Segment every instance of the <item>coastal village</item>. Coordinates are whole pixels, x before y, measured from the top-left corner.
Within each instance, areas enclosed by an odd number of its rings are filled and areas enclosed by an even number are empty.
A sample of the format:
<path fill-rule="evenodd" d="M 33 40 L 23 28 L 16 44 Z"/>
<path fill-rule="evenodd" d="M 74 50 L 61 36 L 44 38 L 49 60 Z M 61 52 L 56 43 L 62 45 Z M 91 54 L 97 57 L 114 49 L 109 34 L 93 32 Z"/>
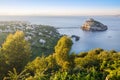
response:
<path fill-rule="evenodd" d="M 29 41 L 31 44 L 31 45 L 33 48 L 33 50 L 35 46 L 36 47 L 40 49 L 41 48 L 42 48 L 41 52 L 43 49 L 43 48 L 48 49 L 50 50 L 56 43 L 60 36 L 59 32 L 53 27 L 52 26 L 44 25 L 40 25 L 32 24 L 28 22 L 24 21 L 1 21 L 0 24 L 0 33 L 1 37 L 3 33 L 4 34 L 6 35 L 6 38 L 9 33 L 13 33 L 17 31 L 17 30 L 22 31 L 25 33 L 25 39 Z M 3 42 L 5 41 L 0 41 L 0 46 Z M 4 39 L 0 39 L 3 40 L 5 40 L 5 36 Z M 38 53 L 40 52 L 35 52 Z M 49 39 L 50 38 L 52 39 Z"/>

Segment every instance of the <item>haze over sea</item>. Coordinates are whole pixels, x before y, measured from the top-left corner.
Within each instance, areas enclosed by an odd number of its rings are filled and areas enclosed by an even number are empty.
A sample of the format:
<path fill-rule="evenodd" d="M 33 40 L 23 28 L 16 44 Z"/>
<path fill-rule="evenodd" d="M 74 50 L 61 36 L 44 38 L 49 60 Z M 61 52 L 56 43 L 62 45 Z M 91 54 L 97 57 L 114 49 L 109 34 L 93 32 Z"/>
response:
<path fill-rule="evenodd" d="M 98 48 L 102 48 L 108 50 L 115 49 L 113 50 L 120 51 L 120 36 L 119 38 L 120 34 L 120 17 L 116 16 L 0 16 L 0 21 L 27 21 L 33 24 L 39 24 L 48 25 L 56 27 L 79 27 L 79 28 L 70 28 L 64 29 L 62 28 L 57 30 L 62 34 L 65 34 L 71 36 L 71 35 L 75 35 L 80 36 L 80 40 L 78 41 L 74 41 L 73 39 L 74 44 L 73 44 L 71 52 L 75 52 L 77 53 L 90 50 L 91 49 Z M 92 18 L 108 26 L 108 30 L 107 31 L 99 32 L 90 32 L 82 31 L 80 28 L 80 26 L 88 19 L 91 18 Z"/>

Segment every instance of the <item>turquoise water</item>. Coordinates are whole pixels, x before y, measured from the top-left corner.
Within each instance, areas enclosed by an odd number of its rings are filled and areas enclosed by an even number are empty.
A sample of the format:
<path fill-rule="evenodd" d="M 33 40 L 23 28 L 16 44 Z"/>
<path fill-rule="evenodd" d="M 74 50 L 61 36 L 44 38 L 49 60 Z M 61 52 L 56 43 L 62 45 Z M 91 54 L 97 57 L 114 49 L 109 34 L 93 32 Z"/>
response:
<path fill-rule="evenodd" d="M 73 40 L 74 44 L 73 44 L 71 52 L 75 52 L 78 53 L 82 51 L 87 51 L 91 49 L 97 48 L 101 48 L 109 50 L 114 49 L 117 51 L 120 51 L 120 17 L 114 16 L 80 16 L 72 17 L 74 16 L 64 17 L 66 16 L 61 17 L 59 16 L 55 17 L 51 17 L 43 16 L 45 17 L 37 16 L 28 16 L 24 17 L 26 16 L 20 17 L 21 16 L 17 17 L 18 16 L 14 17 L 5 16 L 1 17 L 0 16 L 0 21 L 12 21 L 16 20 L 21 21 L 28 21 L 32 23 L 33 24 L 37 24 L 50 25 L 56 27 L 80 27 L 86 20 L 90 18 L 94 18 L 95 20 L 99 21 L 108 26 L 108 30 L 103 32 L 87 32 L 83 31 L 79 28 L 74 28 L 62 29 L 58 29 L 58 30 L 61 34 L 65 34 L 70 35 L 68 36 L 75 35 L 80 36 L 80 40 L 76 42 L 76 41 Z"/>

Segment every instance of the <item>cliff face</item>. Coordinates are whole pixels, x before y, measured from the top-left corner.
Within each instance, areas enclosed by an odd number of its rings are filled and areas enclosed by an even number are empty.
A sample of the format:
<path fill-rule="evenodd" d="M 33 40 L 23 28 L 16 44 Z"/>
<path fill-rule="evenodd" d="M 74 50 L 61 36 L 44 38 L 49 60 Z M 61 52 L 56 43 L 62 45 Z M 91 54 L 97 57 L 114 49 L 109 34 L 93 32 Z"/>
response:
<path fill-rule="evenodd" d="M 93 20 L 92 18 L 88 20 L 81 26 L 82 30 L 91 31 L 103 31 L 107 30 L 107 26 L 99 22 L 94 20 L 94 18 Z"/>

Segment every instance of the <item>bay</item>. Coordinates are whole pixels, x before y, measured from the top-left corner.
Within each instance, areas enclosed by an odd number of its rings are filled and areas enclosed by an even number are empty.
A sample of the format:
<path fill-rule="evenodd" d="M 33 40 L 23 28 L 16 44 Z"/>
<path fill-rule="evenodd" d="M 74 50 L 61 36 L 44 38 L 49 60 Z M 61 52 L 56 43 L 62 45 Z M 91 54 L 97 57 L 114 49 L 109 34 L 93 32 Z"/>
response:
<path fill-rule="evenodd" d="M 71 36 L 71 35 L 75 35 L 80 36 L 80 40 L 78 41 L 74 41 L 73 39 L 73 45 L 71 51 L 72 52 L 81 53 L 79 52 L 87 51 L 91 49 L 98 48 L 102 48 L 108 50 L 115 49 L 113 50 L 120 51 L 120 36 L 119 38 L 120 34 L 120 17 L 114 16 L 0 16 L 0 21 L 27 21 L 33 24 L 52 25 L 50 26 L 59 27 L 69 27 L 65 29 L 63 28 L 57 30 L 62 34 L 65 34 Z M 80 27 L 87 19 L 91 18 L 92 18 L 108 26 L 108 30 L 107 31 L 99 32 L 90 32 L 82 31 L 80 28 Z M 68 28 L 70 27 L 79 27 L 77 28 Z"/>

